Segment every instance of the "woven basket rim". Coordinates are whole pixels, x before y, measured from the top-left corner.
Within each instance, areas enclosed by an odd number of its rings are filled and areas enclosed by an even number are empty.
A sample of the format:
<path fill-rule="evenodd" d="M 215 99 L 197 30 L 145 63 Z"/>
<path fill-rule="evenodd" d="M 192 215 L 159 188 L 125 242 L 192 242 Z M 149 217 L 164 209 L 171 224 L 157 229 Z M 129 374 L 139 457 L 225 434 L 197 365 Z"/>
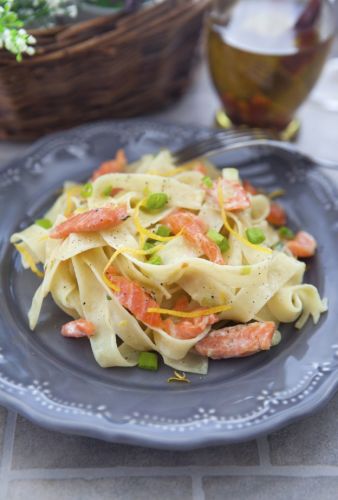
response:
<path fill-rule="evenodd" d="M 132 14 L 113 14 L 92 19 L 88 22 L 77 23 L 39 31 L 36 54 L 32 57 L 25 56 L 20 64 L 16 62 L 15 57 L 4 50 L 0 50 L 0 138 L 31 138 L 57 129 L 70 127 L 81 122 L 110 117 L 125 118 L 159 110 L 173 102 L 186 90 L 191 79 L 193 65 L 196 58 L 205 15 L 212 0 L 167 0 L 148 9 L 142 9 Z"/>
<path fill-rule="evenodd" d="M 71 27 L 75 27 L 80 31 L 86 31 L 86 29 L 92 29 L 95 25 L 99 26 L 109 24 L 117 20 L 130 17 L 130 19 L 146 10 L 140 9 L 132 13 L 121 11 L 110 14 L 96 16 L 96 17 L 75 22 L 68 22 L 62 25 L 40 28 L 35 28 L 27 30 L 29 33 L 38 38 L 49 34 L 52 35 L 71 28 Z M 160 3 L 149 6 L 145 9 L 149 12 L 152 10 L 159 10 L 170 5 L 173 7 L 181 7 L 190 4 L 201 7 L 202 5 L 206 6 L 211 3 L 212 0 L 164 0 Z"/>

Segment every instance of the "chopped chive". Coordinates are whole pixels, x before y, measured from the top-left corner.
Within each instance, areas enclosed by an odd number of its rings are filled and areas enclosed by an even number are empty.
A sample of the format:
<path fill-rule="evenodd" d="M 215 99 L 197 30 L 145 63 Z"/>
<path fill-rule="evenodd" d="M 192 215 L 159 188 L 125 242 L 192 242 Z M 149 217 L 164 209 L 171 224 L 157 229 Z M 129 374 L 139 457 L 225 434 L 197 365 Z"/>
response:
<path fill-rule="evenodd" d="M 145 207 L 149 210 L 157 210 L 163 208 L 168 202 L 168 195 L 165 193 L 151 193 L 147 198 L 145 202 Z"/>
<path fill-rule="evenodd" d="M 207 237 L 216 243 L 219 247 L 222 253 L 229 249 L 229 244 L 227 238 L 222 235 L 214 229 L 210 229 L 207 233 Z"/>
<path fill-rule="evenodd" d="M 222 253 L 227 252 L 225 251 L 229 250 L 229 243 L 227 238 L 225 237 L 223 237 L 223 239 L 221 243 L 219 244 L 218 245 Z"/>
<path fill-rule="evenodd" d="M 154 255 L 148 260 L 148 264 L 149 263 L 153 265 L 159 265 L 163 264 L 162 258 L 158 255 Z"/>
<path fill-rule="evenodd" d="M 110 196 L 113 188 L 111 185 L 109 185 L 105 187 L 102 192 L 102 195 L 106 197 Z"/>
<path fill-rule="evenodd" d="M 281 188 L 280 188 L 268 193 L 268 195 L 269 199 L 273 199 L 285 195 L 285 190 Z"/>
<path fill-rule="evenodd" d="M 143 248 L 143 250 L 148 250 L 152 249 L 155 245 L 156 243 L 152 241 L 148 240 L 144 243 Z"/>
<path fill-rule="evenodd" d="M 209 229 L 209 230 L 207 233 L 208 238 L 212 240 L 213 241 L 218 244 L 222 242 L 223 238 L 224 238 L 220 233 L 213 229 Z"/>
<path fill-rule="evenodd" d="M 289 228 L 285 226 L 281 226 L 279 230 L 279 235 L 281 238 L 290 240 L 294 238 L 295 236 L 294 232 Z"/>
<path fill-rule="evenodd" d="M 141 352 L 139 356 L 138 363 L 138 367 L 145 370 L 153 371 L 157 371 L 158 369 L 158 357 L 156 353 L 148 352 Z"/>
<path fill-rule="evenodd" d="M 212 179 L 208 176 L 204 176 L 202 179 L 202 183 L 208 188 L 212 188 L 213 187 L 213 183 Z"/>
<path fill-rule="evenodd" d="M 241 275 L 249 275 L 251 272 L 251 266 L 243 266 L 240 272 Z"/>
<path fill-rule="evenodd" d="M 232 181 L 239 181 L 239 173 L 238 169 L 234 168 L 225 168 L 223 169 L 222 170 L 222 174 L 224 179 Z"/>
<path fill-rule="evenodd" d="M 272 348 L 273 347 L 277 345 L 281 342 L 282 339 L 281 334 L 278 330 L 276 330 L 273 335 L 271 343 Z"/>
<path fill-rule="evenodd" d="M 52 223 L 49 219 L 45 218 L 43 218 L 35 220 L 35 224 L 45 229 L 49 229 L 51 228 L 53 224 Z"/>
<path fill-rule="evenodd" d="M 161 225 L 157 228 L 156 233 L 156 234 L 160 236 L 167 237 L 171 235 L 171 231 L 170 228 L 164 225 Z"/>
<path fill-rule="evenodd" d="M 273 250 L 282 251 L 284 247 L 284 244 L 280 241 L 279 241 L 273 245 L 272 248 Z"/>
<path fill-rule="evenodd" d="M 89 198 L 92 195 L 93 191 L 93 187 L 92 183 L 88 183 L 84 184 L 80 193 L 81 196 L 85 198 Z"/>
<path fill-rule="evenodd" d="M 265 236 L 263 231 L 262 230 L 262 229 L 255 227 L 251 227 L 246 230 L 246 234 L 248 241 L 254 244 L 259 244 L 265 241 Z"/>
<path fill-rule="evenodd" d="M 112 297 L 108 295 L 106 295 L 106 299 L 109 301 L 113 300 L 112 299 Z"/>

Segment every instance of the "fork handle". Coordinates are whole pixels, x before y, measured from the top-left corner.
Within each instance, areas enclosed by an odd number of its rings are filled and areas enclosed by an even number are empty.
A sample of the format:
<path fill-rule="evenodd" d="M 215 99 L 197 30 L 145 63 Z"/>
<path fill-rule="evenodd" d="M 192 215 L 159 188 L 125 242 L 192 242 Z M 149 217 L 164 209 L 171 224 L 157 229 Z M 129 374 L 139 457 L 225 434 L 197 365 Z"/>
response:
<path fill-rule="evenodd" d="M 318 168 L 328 169 L 338 172 L 338 163 L 332 160 L 328 160 L 320 158 L 312 157 L 305 153 L 301 152 L 292 144 L 279 141 L 275 140 L 265 139 L 258 139 L 254 140 L 243 141 L 226 146 L 223 146 L 216 150 L 217 149 L 212 150 L 204 155 L 208 157 L 234 150 L 253 147 L 258 146 L 266 146 L 271 147 L 276 149 L 285 150 L 291 152 L 295 152 L 307 158 L 309 162 Z"/>

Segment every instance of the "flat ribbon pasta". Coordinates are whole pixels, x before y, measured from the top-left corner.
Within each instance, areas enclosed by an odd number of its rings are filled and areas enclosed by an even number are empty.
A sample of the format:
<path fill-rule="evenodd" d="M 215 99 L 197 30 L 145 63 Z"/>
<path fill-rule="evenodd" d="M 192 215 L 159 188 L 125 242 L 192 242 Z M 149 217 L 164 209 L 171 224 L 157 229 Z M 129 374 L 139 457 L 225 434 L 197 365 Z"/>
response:
<path fill-rule="evenodd" d="M 206 175 L 216 180 L 220 173 L 206 160 L 197 160 L 181 166 L 176 166 L 170 151 L 162 151 L 156 155 L 147 155 L 129 166 L 126 172 L 106 173 L 85 185 L 65 183 L 64 190 L 44 216 L 54 227 L 76 214 L 75 225 L 83 212 L 90 227 L 78 226 L 64 239 L 49 238 L 49 231 L 37 223 L 13 234 L 11 240 L 21 253 L 22 265 L 30 268 L 43 280 L 34 295 L 28 316 L 30 328 L 35 329 L 46 296 L 50 293 L 57 306 L 75 320 L 80 318 L 93 323 L 95 330 L 89 339 L 96 362 L 103 367 L 129 367 L 137 365 L 140 352 L 155 351 L 161 355 L 165 364 L 177 370 L 206 374 L 208 369 L 208 359 L 198 354 L 194 346 L 210 332 L 220 320 L 246 324 L 252 321 L 273 321 L 277 328 L 279 323 L 295 322 L 296 328 L 302 328 L 310 317 L 315 324 L 327 309 L 326 299 L 322 300 L 315 286 L 303 283 L 305 264 L 294 257 L 281 233 L 269 223 L 270 201 L 264 194 L 250 195 L 246 194 L 235 169 L 224 169 L 224 181 L 232 179 L 227 190 L 228 201 L 234 198 L 228 206 L 222 197 L 216 203 L 204 184 L 210 184 L 210 179 L 202 179 Z M 145 308 L 142 314 L 135 303 L 125 301 L 104 274 L 110 265 L 112 274 L 118 275 L 130 294 L 136 289 L 137 300 L 144 300 Z M 163 206 L 147 207 L 144 202 L 148 194 L 166 193 L 168 197 Z M 189 212 L 182 221 L 191 228 L 171 226 L 170 216 L 173 211 L 178 218 L 183 210 Z M 117 206 L 124 208 L 125 216 L 116 225 L 110 211 Z M 195 322 L 179 324 L 182 318 L 196 318 L 209 315 L 206 322 L 199 322 L 195 332 Z M 247 236 L 249 227 L 264 236 L 258 245 Z M 147 313 L 157 313 L 155 327 L 143 322 Z M 281 337 L 278 331 L 273 338 L 275 343 Z M 146 308 L 149 303 L 156 304 L 149 312 Z M 231 192 L 232 182 L 238 183 Z"/>

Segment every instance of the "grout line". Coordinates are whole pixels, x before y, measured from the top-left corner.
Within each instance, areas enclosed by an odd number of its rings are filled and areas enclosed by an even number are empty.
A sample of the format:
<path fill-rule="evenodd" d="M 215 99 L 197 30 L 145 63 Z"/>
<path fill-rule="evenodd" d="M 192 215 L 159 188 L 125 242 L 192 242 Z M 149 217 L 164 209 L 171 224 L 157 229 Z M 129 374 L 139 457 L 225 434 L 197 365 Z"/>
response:
<path fill-rule="evenodd" d="M 200 475 L 198 475 L 194 474 L 193 476 L 192 474 L 192 494 L 193 500 L 205 500 L 205 496 L 202 483 L 202 479 Z"/>
<path fill-rule="evenodd" d="M 263 466 L 210 466 L 203 467 L 199 466 L 151 467 L 134 467 L 122 466 L 102 468 L 37 469 L 17 469 L 9 471 L 8 476 L 10 480 L 26 480 L 41 479 L 59 480 L 82 479 L 91 480 L 107 478 L 124 477 L 171 477 L 175 476 L 180 477 L 184 477 L 191 476 L 196 488 L 196 492 L 202 492 L 198 487 L 198 481 L 203 476 L 265 476 L 272 477 L 276 476 L 283 477 L 338 477 L 338 466 L 323 465 L 307 466 Z"/>
<path fill-rule="evenodd" d="M 258 450 L 259 460 L 260 465 L 266 467 L 271 466 L 270 453 L 268 438 L 267 436 L 264 436 L 256 440 Z"/>
<path fill-rule="evenodd" d="M 5 425 L 4 434 L 3 449 L 1 461 L 0 478 L 0 500 L 5 500 L 7 496 L 8 485 L 10 480 L 10 475 L 12 460 L 13 450 L 15 431 L 16 426 L 17 414 L 11 411 L 8 411 Z"/>

